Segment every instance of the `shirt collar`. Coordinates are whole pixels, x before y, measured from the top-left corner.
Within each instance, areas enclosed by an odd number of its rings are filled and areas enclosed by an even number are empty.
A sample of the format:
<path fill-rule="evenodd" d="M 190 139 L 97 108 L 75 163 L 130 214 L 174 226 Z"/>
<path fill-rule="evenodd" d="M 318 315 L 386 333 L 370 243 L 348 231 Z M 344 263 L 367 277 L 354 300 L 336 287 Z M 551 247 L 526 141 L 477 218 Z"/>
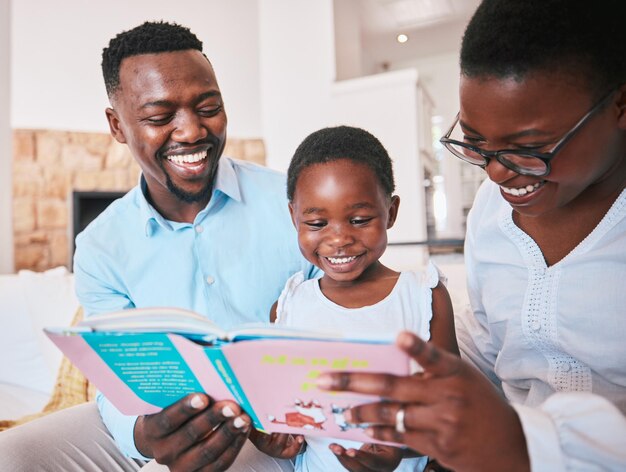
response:
<path fill-rule="evenodd" d="M 218 165 L 212 197 L 207 206 L 200 214 L 206 213 L 208 209 L 217 199 L 218 192 L 238 202 L 241 202 L 241 193 L 236 173 L 231 159 L 226 157 L 221 157 Z M 156 225 L 168 230 L 173 230 L 171 223 L 162 216 L 148 201 L 146 197 L 147 191 L 147 183 L 142 172 L 139 177 L 139 183 L 138 202 L 140 210 L 141 219 L 145 222 L 144 227 L 146 237 L 151 237 L 156 228 Z"/>

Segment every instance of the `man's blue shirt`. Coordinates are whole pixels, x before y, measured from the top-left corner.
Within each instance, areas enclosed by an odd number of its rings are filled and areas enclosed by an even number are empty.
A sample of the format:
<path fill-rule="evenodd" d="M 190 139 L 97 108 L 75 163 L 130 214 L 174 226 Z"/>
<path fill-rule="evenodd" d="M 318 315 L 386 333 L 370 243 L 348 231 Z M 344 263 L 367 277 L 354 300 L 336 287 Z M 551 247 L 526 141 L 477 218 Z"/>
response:
<path fill-rule="evenodd" d="M 312 277 L 318 274 L 318 270 L 302 257 L 297 244 L 297 237 L 288 212 L 283 174 L 256 165 L 221 157 L 211 199 L 205 209 L 198 214 L 193 223 L 177 223 L 166 220 L 150 205 L 145 196 L 145 181 L 122 198 L 114 202 L 77 237 L 74 267 L 77 295 L 87 315 L 137 307 L 171 306 L 193 310 L 208 317 L 226 330 L 245 322 L 269 321 L 269 312 L 289 276 L 300 270 Z M 135 447 L 132 435 L 135 417 L 124 417 L 99 394 L 98 403 L 105 423 L 124 452 L 134 457 L 141 457 Z"/>

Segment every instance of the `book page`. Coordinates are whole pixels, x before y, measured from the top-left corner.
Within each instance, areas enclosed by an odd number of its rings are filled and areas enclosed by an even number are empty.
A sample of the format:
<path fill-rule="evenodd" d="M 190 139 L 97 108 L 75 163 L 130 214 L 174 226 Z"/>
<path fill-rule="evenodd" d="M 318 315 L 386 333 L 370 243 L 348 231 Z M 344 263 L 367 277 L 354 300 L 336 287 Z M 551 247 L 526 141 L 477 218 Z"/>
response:
<path fill-rule="evenodd" d="M 157 307 L 155 308 L 143 308 L 123 310 L 119 312 L 94 315 L 88 317 L 79 324 L 79 328 L 88 328 L 98 331 L 141 332 L 163 332 L 208 335 L 208 339 L 222 339 L 226 338 L 226 332 L 219 327 L 209 319 L 193 311 L 170 307 Z"/>
<path fill-rule="evenodd" d="M 272 339 L 268 340 L 254 340 L 231 344 L 223 347 L 224 354 L 237 376 L 237 380 L 265 431 L 325 436 L 368 442 L 374 441 L 369 436 L 365 435 L 362 428 L 347 424 L 343 416 L 345 409 L 365 402 L 378 401 L 378 397 L 344 392 L 329 392 L 317 389 L 314 381 L 322 372 L 343 370 L 365 372 L 382 372 L 405 376 L 410 373 L 409 358 L 393 344 L 375 344 L 359 343 Z"/>

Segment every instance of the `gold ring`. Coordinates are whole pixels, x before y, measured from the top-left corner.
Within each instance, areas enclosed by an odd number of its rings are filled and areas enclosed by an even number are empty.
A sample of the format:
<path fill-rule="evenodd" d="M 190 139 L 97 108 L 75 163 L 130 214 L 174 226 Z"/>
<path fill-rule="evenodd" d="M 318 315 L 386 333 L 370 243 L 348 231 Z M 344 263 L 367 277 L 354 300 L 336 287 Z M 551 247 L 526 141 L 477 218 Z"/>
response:
<path fill-rule="evenodd" d="M 402 434 L 406 433 L 405 420 L 405 411 L 403 407 L 401 407 L 396 413 L 395 424 L 395 428 L 397 432 Z"/>

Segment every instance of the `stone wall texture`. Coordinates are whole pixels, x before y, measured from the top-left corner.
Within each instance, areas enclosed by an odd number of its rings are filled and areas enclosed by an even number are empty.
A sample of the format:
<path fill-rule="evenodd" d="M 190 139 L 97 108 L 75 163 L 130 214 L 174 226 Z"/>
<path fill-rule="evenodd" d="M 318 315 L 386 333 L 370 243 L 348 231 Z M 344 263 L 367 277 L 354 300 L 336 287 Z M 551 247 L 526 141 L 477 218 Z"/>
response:
<path fill-rule="evenodd" d="M 137 183 L 140 170 L 126 146 L 118 143 L 109 134 L 43 130 L 13 130 L 13 224 L 15 251 L 15 270 L 25 269 L 43 271 L 56 266 L 64 266 L 71 270 L 70 262 L 72 207 L 72 191 L 128 191 Z M 265 165 L 265 149 L 262 139 L 229 139 L 223 154 L 236 158 L 246 160 Z"/>

